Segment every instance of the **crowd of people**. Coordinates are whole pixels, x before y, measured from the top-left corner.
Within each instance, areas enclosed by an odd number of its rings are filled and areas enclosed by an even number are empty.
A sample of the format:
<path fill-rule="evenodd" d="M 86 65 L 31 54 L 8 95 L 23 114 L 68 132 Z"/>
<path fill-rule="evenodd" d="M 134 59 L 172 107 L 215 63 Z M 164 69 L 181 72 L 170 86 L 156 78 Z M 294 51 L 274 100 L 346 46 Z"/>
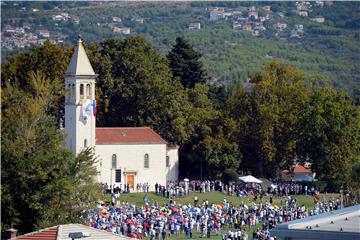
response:
<path fill-rule="evenodd" d="M 112 232 L 117 235 L 140 239 L 147 237 L 151 239 L 166 239 L 170 236 L 183 234 L 186 238 L 192 238 L 198 236 L 205 238 L 215 234 L 219 236 L 219 239 L 231 240 L 248 239 L 247 231 L 252 229 L 253 233 L 250 239 L 273 239 L 270 235 L 270 231 L 276 224 L 306 217 L 328 211 L 334 210 L 340 207 L 340 200 L 331 198 L 328 202 L 324 199 L 315 202 L 313 208 L 308 209 L 303 205 L 297 203 L 296 198 L 292 193 L 303 193 L 296 184 L 277 184 L 277 190 L 271 189 L 269 202 L 256 201 L 248 205 L 243 203 L 235 205 L 227 201 L 226 196 L 221 204 L 209 203 L 206 199 L 201 203 L 195 195 L 193 203 L 185 204 L 177 204 L 175 199 L 171 198 L 167 204 L 159 206 L 155 203 L 150 204 L 145 194 L 143 205 L 139 207 L 134 204 L 119 201 L 119 194 L 113 196 L 112 205 L 101 204 L 95 209 L 88 211 L 87 220 L 92 227 Z M 225 186 L 220 182 L 205 181 L 189 183 L 189 188 L 200 192 L 217 190 L 226 192 Z M 182 187 L 185 193 L 186 186 L 181 182 L 166 187 L 158 185 L 155 187 L 156 193 L 161 194 Z M 241 191 L 254 194 L 261 193 L 259 186 L 251 185 L 243 185 Z M 235 194 L 240 188 L 228 185 L 227 192 Z M 274 204 L 272 198 L 282 196 L 279 206 Z"/>

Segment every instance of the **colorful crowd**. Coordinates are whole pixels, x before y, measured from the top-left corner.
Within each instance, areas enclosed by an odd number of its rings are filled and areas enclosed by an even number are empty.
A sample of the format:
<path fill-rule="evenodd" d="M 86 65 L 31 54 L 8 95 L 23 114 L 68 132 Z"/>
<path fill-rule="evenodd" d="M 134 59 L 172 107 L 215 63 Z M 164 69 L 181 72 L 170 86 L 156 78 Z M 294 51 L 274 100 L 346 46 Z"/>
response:
<path fill-rule="evenodd" d="M 252 235 L 252 239 L 273 239 L 270 235 L 270 231 L 276 224 L 306 217 L 310 215 L 315 215 L 324 212 L 334 210 L 340 207 L 340 200 L 330 199 L 328 202 L 324 199 L 315 203 L 313 208 L 309 209 L 303 206 L 297 204 L 296 198 L 289 196 L 284 196 L 280 206 L 273 204 L 271 198 L 269 202 L 261 203 L 253 202 L 250 206 L 243 203 L 236 206 L 228 202 L 225 197 L 221 204 L 216 204 L 210 203 L 206 200 L 201 203 L 194 197 L 194 203 L 185 205 L 177 204 L 175 200 L 170 200 L 168 204 L 162 206 L 150 205 L 144 197 L 144 205 L 140 207 L 126 202 L 121 202 L 116 199 L 112 206 L 99 204 L 97 209 L 93 209 L 89 211 L 87 220 L 92 227 L 112 232 L 117 235 L 126 236 L 133 238 L 140 239 L 146 237 L 152 240 L 159 239 L 165 240 L 172 235 L 182 235 L 188 238 L 199 237 L 207 238 L 215 234 L 221 239 L 231 240 L 248 239 L 246 230 L 255 229 Z"/>

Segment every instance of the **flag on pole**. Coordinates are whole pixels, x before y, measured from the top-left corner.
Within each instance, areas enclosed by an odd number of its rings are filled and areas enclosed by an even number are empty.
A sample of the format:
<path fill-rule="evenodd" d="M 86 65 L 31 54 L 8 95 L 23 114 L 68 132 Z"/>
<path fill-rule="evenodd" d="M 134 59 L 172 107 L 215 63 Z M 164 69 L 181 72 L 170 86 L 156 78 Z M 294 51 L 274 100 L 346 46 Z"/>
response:
<path fill-rule="evenodd" d="M 94 116 L 96 116 L 96 100 L 94 99 L 92 103 L 93 113 Z"/>
<path fill-rule="evenodd" d="M 92 102 L 88 99 L 85 104 L 85 112 L 87 116 L 91 116 L 93 113 L 93 111 Z"/>

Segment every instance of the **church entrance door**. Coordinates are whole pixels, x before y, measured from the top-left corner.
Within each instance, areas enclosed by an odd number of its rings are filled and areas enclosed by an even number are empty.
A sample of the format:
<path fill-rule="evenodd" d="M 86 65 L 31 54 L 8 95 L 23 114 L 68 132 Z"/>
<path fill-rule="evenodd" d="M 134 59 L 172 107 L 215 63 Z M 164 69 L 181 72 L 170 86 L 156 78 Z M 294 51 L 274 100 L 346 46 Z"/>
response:
<path fill-rule="evenodd" d="M 131 190 L 134 190 L 134 175 L 127 175 L 127 183 L 128 183 Z"/>

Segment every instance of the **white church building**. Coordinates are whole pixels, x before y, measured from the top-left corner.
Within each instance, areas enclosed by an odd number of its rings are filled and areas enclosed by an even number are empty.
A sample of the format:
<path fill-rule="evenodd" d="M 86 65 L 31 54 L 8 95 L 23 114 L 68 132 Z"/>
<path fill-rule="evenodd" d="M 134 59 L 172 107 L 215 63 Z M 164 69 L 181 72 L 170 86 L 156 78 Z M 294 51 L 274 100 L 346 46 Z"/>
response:
<path fill-rule="evenodd" d="M 99 170 L 98 181 L 109 186 L 122 186 L 129 184 L 131 192 L 135 190 L 138 183 L 140 184 L 148 183 L 152 192 L 155 188 L 155 183 L 166 185 L 167 181 L 174 181 L 178 179 L 178 146 L 167 142 L 152 129 L 148 127 L 128 127 L 124 128 L 120 127 L 112 128 L 104 127 L 102 128 L 96 127 L 96 106 L 95 93 L 96 75 L 87 56 L 84 48 L 79 38 L 78 44 L 72 56 L 71 61 L 65 73 L 65 86 L 67 93 L 65 100 L 65 121 L 66 147 L 77 154 L 83 149 L 87 147 L 93 147 L 98 160 L 96 168 Z"/>

